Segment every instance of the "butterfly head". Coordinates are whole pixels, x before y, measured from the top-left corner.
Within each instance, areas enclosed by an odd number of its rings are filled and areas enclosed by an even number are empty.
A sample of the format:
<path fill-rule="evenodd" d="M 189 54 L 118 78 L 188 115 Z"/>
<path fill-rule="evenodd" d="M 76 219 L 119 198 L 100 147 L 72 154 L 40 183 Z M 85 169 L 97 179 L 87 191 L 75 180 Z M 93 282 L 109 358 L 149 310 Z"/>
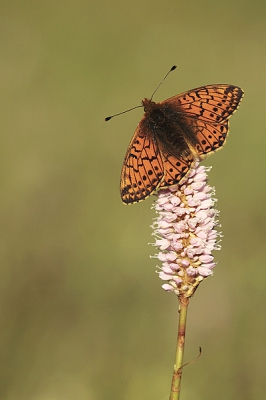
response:
<path fill-rule="evenodd" d="M 156 103 L 151 100 L 147 98 L 144 98 L 142 101 L 142 106 L 144 107 L 144 111 L 149 113 L 149 111 L 151 111 L 154 107 L 154 106 Z"/>

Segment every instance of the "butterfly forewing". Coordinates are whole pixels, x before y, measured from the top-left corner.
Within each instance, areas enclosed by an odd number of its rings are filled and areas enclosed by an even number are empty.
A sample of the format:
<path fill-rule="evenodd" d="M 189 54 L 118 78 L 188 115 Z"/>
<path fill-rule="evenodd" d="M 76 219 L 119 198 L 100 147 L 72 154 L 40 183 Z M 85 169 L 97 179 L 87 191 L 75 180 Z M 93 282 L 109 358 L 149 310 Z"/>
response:
<path fill-rule="evenodd" d="M 223 84 L 219 84 L 215 85 L 209 85 L 200 87 L 175 96 L 164 101 L 160 104 L 171 104 L 180 107 L 187 117 L 203 120 L 212 123 L 220 123 L 225 120 L 226 120 L 236 111 L 243 96 L 243 92 L 241 88 L 235 86 Z"/>
<path fill-rule="evenodd" d="M 153 193 L 156 190 L 164 176 L 164 169 L 163 162 L 159 148 L 156 139 L 152 137 L 152 133 L 148 128 L 143 117 L 136 130 L 128 148 L 123 165 L 120 184 L 122 201 L 127 204 L 131 204 L 143 200 Z"/>

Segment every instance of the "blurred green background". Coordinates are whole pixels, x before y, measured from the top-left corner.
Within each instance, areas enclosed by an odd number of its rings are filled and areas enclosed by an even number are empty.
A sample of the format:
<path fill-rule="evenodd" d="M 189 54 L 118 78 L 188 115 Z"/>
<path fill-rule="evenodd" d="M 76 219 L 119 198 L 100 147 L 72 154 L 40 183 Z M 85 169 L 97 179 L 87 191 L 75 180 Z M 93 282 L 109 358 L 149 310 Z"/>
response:
<path fill-rule="evenodd" d="M 155 272 L 156 260 L 148 258 L 156 250 L 147 244 L 152 241 L 150 225 L 155 214 L 151 208 L 152 198 L 133 206 L 123 206 L 119 193 L 120 170 L 127 146 L 143 111 L 139 109 L 106 123 L 104 117 L 139 104 L 142 98 L 149 97 L 172 64 L 179 65 L 156 94 L 155 102 L 195 87 L 213 83 L 229 83 L 243 87 L 245 93 L 243 104 L 231 120 L 231 131 L 225 148 L 206 160 L 203 164 L 213 166 L 209 182 L 216 188 L 223 234 L 222 251 L 214 253 L 218 264 L 214 276 L 202 284 L 191 302 L 189 311 L 185 361 L 195 360 L 200 345 L 204 352 L 198 361 L 184 369 L 181 399 L 203 400 L 224 399 L 231 400 L 264 398 L 266 389 L 265 374 L 266 365 L 265 224 L 265 173 L 266 5 L 265 1 L 200 1 L 154 0 L 126 2 L 121 0 L 79 1 L 27 1 L 1 0 L 0 7 L 1 146 L 0 151 L 1 234 L 0 249 L 0 400 L 103 400 L 168 399 L 175 351 L 178 303 L 174 295 L 165 293 Z"/>

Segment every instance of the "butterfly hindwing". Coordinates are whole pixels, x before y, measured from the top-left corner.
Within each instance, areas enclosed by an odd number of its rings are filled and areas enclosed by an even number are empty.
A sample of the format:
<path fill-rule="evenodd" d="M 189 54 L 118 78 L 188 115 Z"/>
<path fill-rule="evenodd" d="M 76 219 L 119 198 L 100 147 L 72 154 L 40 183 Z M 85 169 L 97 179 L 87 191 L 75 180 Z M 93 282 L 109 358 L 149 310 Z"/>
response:
<path fill-rule="evenodd" d="M 165 175 L 163 180 L 160 185 L 160 187 L 165 187 L 174 185 L 181 182 L 182 180 L 187 174 L 195 161 L 194 157 L 192 156 L 184 158 L 177 158 L 174 156 L 168 155 L 170 154 L 166 155 L 163 154 L 163 160 L 165 172 Z"/>
<path fill-rule="evenodd" d="M 226 139 L 229 128 L 229 123 L 227 120 L 221 123 L 210 123 L 205 121 L 199 120 L 194 120 L 188 119 L 187 125 L 193 127 L 195 134 L 197 138 L 196 151 L 200 159 L 205 155 L 214 151 L 222 147 Z"/>

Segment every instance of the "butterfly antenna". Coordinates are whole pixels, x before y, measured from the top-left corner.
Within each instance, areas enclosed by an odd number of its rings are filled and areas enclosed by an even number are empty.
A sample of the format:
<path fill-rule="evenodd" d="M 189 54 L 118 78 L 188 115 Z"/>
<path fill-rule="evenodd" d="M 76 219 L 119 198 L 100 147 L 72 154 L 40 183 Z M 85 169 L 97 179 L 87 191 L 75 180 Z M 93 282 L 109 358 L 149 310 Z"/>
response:
<path fill-rule="evenodd" d="M 156 92 L 165 80 L 170 73 L 171 72 L 177 68 L 177 66 L 175 65 L 171 67 L 171 68 L 160 83 L 153 93 L 150 100 L 152 100 L 153 97 Z"/>
<path fill-rule="evenodd" d="M 112 118 L 119 115 L 126 113 L 137 108 L 143 107 L 143 105 L 139 105 L 124 111 L 105 118 L 105 121 L 109 121 Z M 150 100 L 152 100 L 153 97 L 156 92 L 159 88 L 170 73 L 171 72 L 177 68 L 177 66 L 175 65 L 171 67 L 171 68 L 160 83 L 153 93 Z"/>
<path fill-rule="evenodd" d="M 128 112 L 137 108 L 144 107 L 141 105 L 136 106 L 134 107 L 119 113 L 115 114 L 111 116 L 106 117 L 105 120 L 105 121 L 109 121 L 110 119 L 114 117 Z"/>

